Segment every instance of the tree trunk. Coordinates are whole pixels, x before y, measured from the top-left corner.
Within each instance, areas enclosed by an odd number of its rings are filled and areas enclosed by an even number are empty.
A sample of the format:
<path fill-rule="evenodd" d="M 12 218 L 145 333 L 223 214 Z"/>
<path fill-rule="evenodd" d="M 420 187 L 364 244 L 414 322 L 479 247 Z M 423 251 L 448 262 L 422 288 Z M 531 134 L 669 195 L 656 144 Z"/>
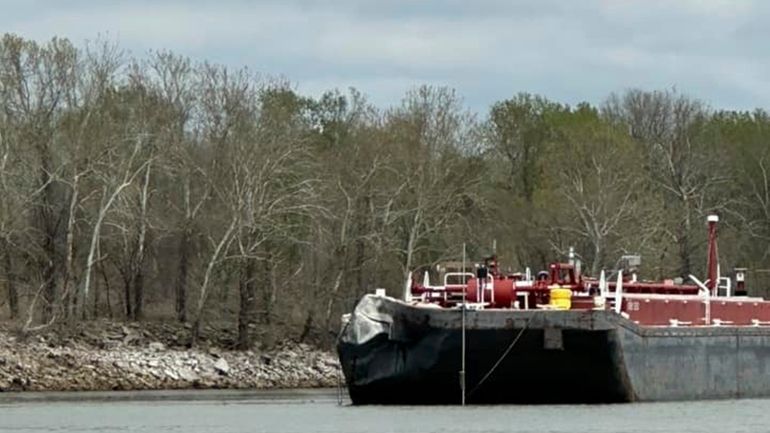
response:
<path fill-rule="evenodd" d="M 109 318 L 113 318 L 113 310 L 112 310 L 110 294 L 111 290 L 108 277 L 106 271 L 103 260 L 99 265 L 99 270 L 102 277 L 105 288 L 105 293 L 107 313 Z"/>
<path fill-rule="evenodd" d="M 313 313 L 311 309 L 307 315 L 303 327 L 303 329 L 299 337 L 299 342 L 302 343 L 307 339 L 309 335 L 312 330 L 313 324 Z"/>
<path fill-rule="evenodd" d="M 71 192 L 66 232 L 66 250 L 63 283 L 63 289 L 64 293 L 62 301 L 65 317 L 73 317 L 74 313 L 76 297 L 74 293 L 72 281 L 73 273 L 73 267 L 75 251 L 74 246 L 74 237 L 77 206 L 79 199 L 79 183 L 80 175 L 74 174 L 72 181 Z"/>
<path fill-rule="evenodd" d="M 147 163 L 141 194 L 141 207 L 139 233 L 137 243 L 137 252 L 133 269 L 134 273 L 133 278 L 134 303 L 133 320 L 141 320 L 143 313 L 144 289 L 144 280 L 145 256 L 147 237 L 147 212 L 149 196 L 149 187 L 151 176 L 152 161 Z"/>
<path fill-rule="evenodd" d="M 19 313 L 18 294 L 14 278 L 12 266 L 11 251 L 9 242 L 4 239 L 3 244 L 4 250 L 3 265 L 8 295 L 10 318 L 14 319 L 18 317 Z"/>
<path fill-rule="evenodd" d="M 239 284 L 240 301 L 238 319 L 238 342 L 237 346 L 239 350 L 247 350 L 251 348 L 253 342 L 251 332 L 255 325 L 256 305 L 256 301 L 255 266 L 255 259 L 244 259 L 245 262 Z"/>
<path fill-rule="evenodd" d="M 208 296 L 209 286 L 214 269 L 219 261 L 220 257 L 229 245 L 238 222 L 237 218 L 234 218 L 226 231 L 222 236 L 216 246 L 209 259 L 201 286 L 199 297 L 195 312 L 195 317 L 191 331 L 191 345 L 195 346 L 199 340 L 203 317 L 204 310 Z"/>
<path fill-rule="evenodd" d="M 133 317 L 132 299 L 131 292 L 131 279 L 128 274 L 123 274 L 124 289 L 124 293 L 125 313 L 127 319 Z"/>
<path fill-rule="evenodd" d="M 599 275 L 601 269 L 600 269 L 604 261 L 604 251 L 602 247 L 602 240 L 596 239 L 594 242 L 594 255 L 591 267 L 591 276 L 595 277 Z"/>
<path fill-rule="evenodd" d="M 331 291 L 330 292 L 329 297 L 326 308 L 325 317 L 325 324 L 328 332 L 332 330 L 332 319 L 333 307 L 341 285 L 344 275 L 345 270 L 343 263 L 340 267 L 335 278 L 335 281 Z"/>
<path fill-rule="evenodd" d="M 143 316 L 144 288 L 144 259 L 142 256 L 141 262 L 137 263 L 135 272 L 133 276 L 132 286 L 133 286 L 134 301 L 132 315 L 132 320 L 141 320 Z"/>
<path fill-rule="evenodd" d="M 187 321 L 187 291 L 189 256 L 189 246 L 192 233 L 189 222 L 185 222 L 185 227 L 182 231 L 179 246 L 179 264 L 177 277 L 175 287 L 175 308 L 177 320 L 183 323 Z"/>
<path fill-rule="evenodd" d="M 272 322 L 272 306 L 276 293 L 277 286 L 274 262 L 274 258 L 271 252 L 271 243 L 267 240 L 264 245 L 265 251 L 265 257 L 263 269 L 264 273 L 262 279 L 261 284 L 263 288 L 263 301 L 264 307 L 263 322 L 266 327 L 270 326 Z"/>
<path fill-rule="evenodd" d="M 684 213 L 682 222 L 680 223 L 679 232 L 677 238 L 680 267 L 679 272 L 680 276 L 686 279 L 692 272 L 691 266 L 690 247 L 690 231 L 691 227 L 690 208 L 689 203 L 685 202 L 683 203 L 684 207 Z"/>
<path fill-rule="evenodd" d="M 42 191 L 42 201 L 38 206 L 37 212 L 41 231 L 43 236 L 43 255 L 40 259 L 39 265 L 42 270 L 43 286 L 43 298 L 44 302 L 43 309 L 43 318 L 46 323 L 55 320 L 55 306 L 57 302 L 57 295 L 56 272 L 57 266 L 56 243 L 57 224 L 53 208 L 55 201 L 53 185 L 50 149 L 48 143 L 39 143 L 37 147 L 40 159 L 39 176 L 40 187 Z"/>
<path fill-rule="evenodd" d="M 364 285 L 364 274 L 363 270 L 365 258 L 366 254 L 365 243 L 363 239 L 359 238 L 356 242 L 355 273 L 356 271 L 356 290 L 355 297 L 357 298 L 366 291 Z"/>
<path fill-rule="evenodd" d="M 43 294 L 44 303 L 43 310 L 43 318 L 45 323 L 54 320 L 57 293 L 55 275 L 56 277 L 56 260 L 55 241 L 52 234 L 49 233 L 45 235 L 44 248 L 45 256 L 41 265 L 43 272 L 44 287 Z"/>
<path fill-rule="evenodd" d="M 98 307 L 100 300 L 100 290 L 98 281 L 95 281 L 94 284 L 93 296 L 92 313 L 91 318 L 98 318 Z M 85 320 L 88 316 L 86 312 L 86 305 L 84 305 L 82 316 Z"/>
<path fill-rule="evenodd" d="M 406 247 L 406 254 L 404 266 L 404 272 L 403 276 L 404 280 L 404 290 L 402 299 L 406 300 L 408 298 L 411 288 L 408 284 L 409 277 L 412 271 L 411 269 L 413 261 L 414 251 L 416 246 L 419 227 L 421 220 L 422 209 L 417 209 L 410 229 Z"/>

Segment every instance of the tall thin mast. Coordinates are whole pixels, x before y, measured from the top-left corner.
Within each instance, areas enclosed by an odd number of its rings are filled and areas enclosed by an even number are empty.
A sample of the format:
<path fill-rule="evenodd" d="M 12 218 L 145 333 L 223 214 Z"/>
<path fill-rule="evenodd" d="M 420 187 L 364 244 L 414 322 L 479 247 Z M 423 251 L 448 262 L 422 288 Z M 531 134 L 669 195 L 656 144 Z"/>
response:
<path fill-rule="evenodd" d="M 718 268 L 717 233 L 717 223 L 719 219 L 717 215 L 710 215 L 707 217 L 708 225 L 708 245 L 707 268 L 707 280 L 706 284 L 710 292 L 711 296 L 717 296 L 718 285 L 719 281 Z"/>
<path fill-rule="evenodd" d="M 466 386 L 465 379 L 466 355 L 466 313 L 467 291 L 467 284 L 465 272 L 466 272 L 466 246 L 463 242 L 462 264 L 463 296 L 461 311 L 462 320 L 461 355 L 461 369 L 460 374 L 461 396 L 461 402 L 462 406 L 465 406 L 466 394 L 465 390 Z"/>

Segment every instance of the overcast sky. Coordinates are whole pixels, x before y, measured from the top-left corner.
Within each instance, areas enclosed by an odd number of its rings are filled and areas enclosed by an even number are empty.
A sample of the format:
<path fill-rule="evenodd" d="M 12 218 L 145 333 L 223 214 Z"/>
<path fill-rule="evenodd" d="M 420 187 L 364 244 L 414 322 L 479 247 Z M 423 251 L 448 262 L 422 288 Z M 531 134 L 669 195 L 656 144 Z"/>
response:
<path fill-rule="evenodd" d="M 452 1 L 362 0 L 307 1 L 177 0 L 86 1 L 82 0 L 0 0 L 0 32 L 10 32 L 41 41 L 58 35 L 80 44 L 101 34 L 115 40 L 134 55 L 141 56 L 151 49 L 169 49 L 192 57 L 288 78 L 301 92 L 314 95 L 331 88 L 357 87 L 380 106 L 397 103 L 406 90 L 420 84 L 448 85 L 458 90 L 470 108 L 484 113 L 490 103 L 523 92 L 538 93 L 558 101 L 574 104 L 583 100 L 598 104 L 611 92 L 632 88 L 657 89 L 674 87 L 717 108 L 747 109 L 770 106 L 770 1 L 758 0 L 563 0 L 559 1 L 465 0 Z"/>

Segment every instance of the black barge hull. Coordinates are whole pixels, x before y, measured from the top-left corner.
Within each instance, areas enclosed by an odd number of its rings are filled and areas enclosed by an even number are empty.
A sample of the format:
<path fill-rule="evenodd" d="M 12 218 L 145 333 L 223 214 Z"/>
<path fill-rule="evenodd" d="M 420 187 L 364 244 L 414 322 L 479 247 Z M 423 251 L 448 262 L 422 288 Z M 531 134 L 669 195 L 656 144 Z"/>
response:
<path fill-rule="evenodd" d="M 466 315 L 466 401 L 471 404 L 538 403 L 596 403 L 770 397 L 770 329 L 762 327 L 677 327 L 657 328 L 641 327 L 611 311 L 487 310 L 479 311 L 467 310 Z M 338 345 L 338 351 L 351 399 L 354 404 L 458 404 L 461 400 L 460 373 L 461 367 L 462 311 L 413 306 L 392 298 L 369 295 L 363 298 L 345 324 Z"/>

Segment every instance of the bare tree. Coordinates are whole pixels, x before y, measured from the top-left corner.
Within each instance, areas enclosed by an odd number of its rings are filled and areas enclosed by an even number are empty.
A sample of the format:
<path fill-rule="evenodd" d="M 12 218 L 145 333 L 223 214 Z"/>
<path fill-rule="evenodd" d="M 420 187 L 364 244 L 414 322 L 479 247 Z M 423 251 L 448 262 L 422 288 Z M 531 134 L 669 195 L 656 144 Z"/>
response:
<path fill-rule="evenodd" d="M 40 253 L 38 263 L 42 271 L 44 307 L 43 312 L 47 321 L 51 322 L 56 319 L 57 292 L 60 257 L 58 245 L 60 232 L 62 202 L 57 178 L 61 166 L 56 154 L 54 145 L 56 125 L 68 101 L 67 95 L 75 87 L 77 67 L 77 51 L 68 41 L 56 38 L 42 46 L 11 35 L 5 35 L 0 44 L 0 91 L 4 105 L 6 121 L 18 126 L 19 140 L 24 142 L 35 152 L 37 185 L 35 212 L 35 226 L 40 234 Z"/>
<path fill-rule="evenodd" d="M 96 111 L 104 108 L 99 100 L 114 85 L 116 75 L 122 64 L 122 53 L 112 42 L 100 41 L 94 46 L 88 46 L 78 67 L 78 77 L 76 87 L 69 95 L 69 111 L 61 123 L 61 127 L 70 143 L 71 154 L 69 163 L 64 167 L 65 177 L 70 178 L 62 180 L 69 188 L 67 223 L 65 230 L 65 250 L 62 299 L 65 315 L 73 315 L 76 304 L 75 287 L 78 283 L 75 279 L 75 248 L 76 224 L 81 208 L 90 195 L 81 195 L 83 179 L 92 171 L 91 162 L 95 159 L 93 154 L 101 151 L 93 145 L 94 137 L 90 133 L 94 126 L 94 117 L 99 117 Z"/>
<path fill-rule="evenodd" d="M 11 153 L 10 144 L 5 138 L 6 123 L 2 121 L 0 128 L 0 194 L 4 197 L 0 204 L 0 241 L 2 245 L 2 265 L 10 317 L 15 318 L 19 316 L 20 309 L 18 289 L 12 261 L 13 239 L 20 229 L 19 216 L 23 215 L 28 204 L 19 195 L 22 190 L 22 184 L 17 183 L 19 173 L 11 168 L 15 159 Z"/>
<path fill-rule="evenodd" d="M 248 188 L 244 186 L 244 176 L 250 174 L 242 164 L 250 159 L 238 150 L 249 143 L 250 134 L 254 131 L 257 91 L 251 76 L 245 71 L 231 72 L 226 69 L 205 64 L 201 70 L 201 89 L 205 96 L 201 100 L 203 136 L 217 152 L 218 165 L 212 166 L 207 180 L 212 183 L 215 198 L 220 206 L 226 210 L 227 229 L 216 235 L 208 235 L 213 249 L 209 254 L 192 323 L 192 343 L 196 344 L 199 338 L 204 318 L 205 307 L 210 294 L 210 286 L 215 268 L 226 258 L 227 252 L 241 227 L 246 205 Z"/>
<path fill-rule="evenodd" d="M 598 275 L 603 266 L 607 265 L 607 254 L 613 240 L 622 236 L 622 230 L 635 222 L 640 222 L 641 209 L 639 196 L 642 192 L 644 175 L 639 165 L 640 153 L 635 145 L 620 131 L 612 125 L 601 121 L 593 110 L 587 107 L 580 107 L 571 116 L 571 120 L 560 126 L 553 150 L 552 163 L 546 169 L 547 176 L 556 180 L 557 200 L 547 202 L 543 213 L 551 216 L 551 233 L 560 230 L 577 236 L 577 240 L 585 242 L 590 246 L 591 275 Z M 562 255 L 566 254 L 566 245 L 560 245 L 561 238 L 552 239 L 551 243 L 555 250 Z M 560 206 L 558 202 L 566 202 L 568 206 Z"/>
<path fill-rule="evenodd" d="M 395 189 L 399 192 L 395 207 L 388 211 L 389 217 L 396 217 L 399 241 L 396 249 L 402 258 L 402 274 L 405 282 L 416 265 L 415 256 L 427 247 L 427 239 L 434 241 L 451 232 L 463 218 L 471 217 L 472 209 L 477 209 L 481 196 L 473 193 L 483 172 L 463 160 L 463 152 L 471 146 L 474 118 L 463 111 L 459 100 L 452 90 L 444 88 L 421 87 L 408 95 L 399 109 L 389 113 L 388 124 L 394 134 L 391 139 L 398 142 L 396 148 L 399 156 L 394 167 L 396 175 Z"/>
<path fill-rule="evenodd" d="M 275 265 L 280 256 L 282 246 L 303 242 L 297 235 L 308 218 L 318 208 L 314 187 L 316 182 L 307 152 L 306 125 L 294 93 L 279 84 L 269 86 L 261 90 L 259 111 L 251 133 L 233 143 L 233 161 L 230 169 L 233 174 L 233 201 L 241 204 L 242 216 L 237 236 L 237 250 L 233 255 L 242 262 L 243 267 L 240 288 L 240 301 L 238 320 L 238 346 L 244 350 L 253 344 L 252 330 L 255 326 L 256 292 L 254 260 L 263 263 L 266 271 L 262 279 L 265 288 L 264 305 L 266 324 L 269 324 L 276 290 Z M 252 153 L 255 148 L 259 150 L 259 154 Z M 281 283 L 287 284 L 285 277 Z"/>
<path fill-rule="evenodd" d="M 677 247 L 678 271 L 682 276 L 692 273 L 693 235 L 693 223 L 697 215 L 723 208 L 729 199 L 715 194 L 717 187 L 727 181 L 726 170 L 720 170 L 720 159 L 707 135 L 705 127 L 709 112 L 702 102 L 678 94 L 674 91 L 650 92 L 632 90 L 621 96 L 611 96 L 604 108 L 605 117 L 627 124 L 630 135 L 644 145 L 647 154 L 646 165 L 654 186 L 662 193 L 662 204 L 666 210 L 661 215 L 661 220 L 666 222 L 660 228 L 673 240 Z"/>
<path fill-rule="evenodd" d="M 188 58 L 181 57 L 169 52 L 162 51 L 155 54 L 149 62 L 149 68 L 152 72 L 153 85 L 158 91 L 160 98 L 170 109 L 169 124 L 164 136 L 169 153 L 167 166 L 180 182 L 174 182 L 175 192 L 171 192 L 172 203 L 177 202 L 173 198 L 181 198 L 174 207 L 181 215 L 175 228 L 179 233 L 177 276 L 174 282 L 175 310 L 177 319 L 182 322 L 187 321 L 187 306 L 189 271 L 192 245 L 196 222 L 211 193 L 211 183 L 199 181 L 205 166 L 201 159 L 200 147 L 197 141 L 202 133 L 200 124 L 195 124 L 199 96 L 197 92 L 201 87 L 197 75 L 200 71 L 196 71 Z M 209 164 L 213 164 L 217 158 L 209 157 Z M 202 69 L 204 76 L 206 68 Z"/>
<path fill-rule="evenodd" d="M 116 177 L 111 163 L 107 169 L 99 174 L 103 181 L 101 200 L 93 227 L 88 255 L 86 260 L 84 280 L 81 293 L 82 314 L 85 314 L 85 307 L 91 287 L 91 279 L 93 267 L 99 259 L 97 255 L 102 226 L 106 216 L 121 193 L 133 183 L 135 179 L 141 172 L 145 171 L 149 180 L 149 173 L 150 159 L 141 163 L 138 169 L 134 164 L 140 154 L 144 137 L 134 137 L 134 146 L 130 156 L 123 166 L 119 177 Z"/>

